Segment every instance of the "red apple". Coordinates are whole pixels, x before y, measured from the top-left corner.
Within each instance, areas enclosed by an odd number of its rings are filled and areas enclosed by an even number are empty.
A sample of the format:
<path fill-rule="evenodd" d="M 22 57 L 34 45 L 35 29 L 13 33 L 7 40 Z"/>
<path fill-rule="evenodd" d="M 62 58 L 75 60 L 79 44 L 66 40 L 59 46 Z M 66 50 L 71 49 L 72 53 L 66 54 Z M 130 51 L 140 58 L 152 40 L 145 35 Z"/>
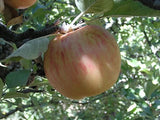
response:
<path fill-rule="evenodd" d="M 57 37 L 49 43 L 48 49 L 44 57 L 44 67 L 46 76 L 53 87 L 63 95 L 70 98 L 75 99 L 80 99 L 85 97 L 94 96 L 99 94 L 107 90 L 112 87 L 117 80 L 119 76 L 121 63 L 120 53 L 119 48 L 113 36 L 107 31 L 101 27 L 93 25 L 89 25 L 79 29 L 65 34 Z"/>
<path fill-rule="evenodd" d="M 33 5 L 36 1 L 37 0 L 4 0 L 4 2 L 8 5 L 13 8 L 20 9 L 25 9 Z"/>

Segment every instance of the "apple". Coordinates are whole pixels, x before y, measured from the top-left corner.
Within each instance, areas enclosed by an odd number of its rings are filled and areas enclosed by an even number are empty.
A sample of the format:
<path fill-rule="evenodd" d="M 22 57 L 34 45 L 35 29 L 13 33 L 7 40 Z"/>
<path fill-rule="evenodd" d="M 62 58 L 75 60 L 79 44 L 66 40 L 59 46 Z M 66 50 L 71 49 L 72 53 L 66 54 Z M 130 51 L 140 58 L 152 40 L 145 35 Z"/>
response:
<path fill-rule="evenodd" d="M 119 76 L 120 71 L 121 63 L 120 51 L 115 39 L 110 33 L 103 28 L 99 26 L 92 25 L 88 25 L 74 31 L 61 35 L 59 35 L 54 39 L 50 41 L 48 48 L 44 56 L 44 68 L 46 76 L 53 87 L 63 95 L 69 98 L 74 99 L 81 99 L 85 97 L 94 96 L 99 94 L 107 90 L 112 87 L 117 80 Z"/>
<path fill-rule="evenodd" d="M 36 1 L 37 0 L 4 0 L 4 2 L 8 5 L 13 8 L 20 9 L 25 9 L 33 5 Z"/>

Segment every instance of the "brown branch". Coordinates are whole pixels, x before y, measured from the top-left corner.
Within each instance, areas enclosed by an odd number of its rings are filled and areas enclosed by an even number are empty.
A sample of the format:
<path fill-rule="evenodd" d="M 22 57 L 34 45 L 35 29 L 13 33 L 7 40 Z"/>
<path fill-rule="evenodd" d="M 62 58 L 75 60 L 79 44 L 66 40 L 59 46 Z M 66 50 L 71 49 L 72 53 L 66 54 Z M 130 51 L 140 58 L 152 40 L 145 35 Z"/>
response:
<path fill-rule="evenodd" d="M 26 94 L 29 93 L 40 93 L 44 92 L 44 90 L 40 90 L 29 88 L 28 89 L 20 90 L 22 91 L 17 91 L 17 92 Z"/>
<path fill-rule="evenodd" d="M 26 39 L 28 39 L 28 40 L 40 37 L 47 35 L 52 34 L 56 32 L 60 29 L 57 25 L 53 25 L 55 24 L 45 27 L 41 30 L 28 29 L 28 30 L 22 33 L 17 34 L 9 29 L 4 25 L 0 23 L 0 38 L 2 38 L 6 40 L 7 41 L 12 42 L 16 44 L 18 46 L 22 45 L 25 41 L 26 43 Z"/>

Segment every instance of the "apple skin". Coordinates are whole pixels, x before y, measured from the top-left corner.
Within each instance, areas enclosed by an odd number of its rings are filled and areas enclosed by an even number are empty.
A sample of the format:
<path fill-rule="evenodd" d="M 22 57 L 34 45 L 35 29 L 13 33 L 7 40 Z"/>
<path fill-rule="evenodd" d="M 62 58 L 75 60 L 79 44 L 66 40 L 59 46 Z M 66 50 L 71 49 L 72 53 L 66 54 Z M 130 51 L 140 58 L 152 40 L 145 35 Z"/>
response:
<path fill-rule="evenodd" d="M 69 98 L 74 99 L 81 99 L 85 97 L 94 96 L 99 94 L 107 90 L 112 87 L 117 80 L 119 76 L 121 64 L 121 60 L 119 48 L 113 36 L 107 31 L 103 28 L 99 26 L 92 25 L 88 25 L 77 30 L 58 36 L 49 43 L 48 49 L 44 56 L 44 68 L 46 76 L 53 87 L 63 95 Z"/>
<path fill-rule="evenodd" d="M 33 5 L 36 1 L 37 0 L 4 0 L 4 2 L 8 5 L 13 8 L 20 9 L 25 9 Z"/>

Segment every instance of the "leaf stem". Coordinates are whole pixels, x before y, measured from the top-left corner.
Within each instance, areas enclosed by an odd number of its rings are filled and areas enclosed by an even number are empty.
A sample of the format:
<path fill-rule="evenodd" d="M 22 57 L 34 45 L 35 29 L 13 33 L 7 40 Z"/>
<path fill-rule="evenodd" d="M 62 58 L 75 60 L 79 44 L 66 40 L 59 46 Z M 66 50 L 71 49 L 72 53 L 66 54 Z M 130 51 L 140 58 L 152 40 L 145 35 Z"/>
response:
<path fill-rule="evenodd" d="M 77 20 L 78 20 L 85 14 L 85 10 L 84 12 L 82 12 L 71 22 L 70 26 L 73 26 Z"/>

